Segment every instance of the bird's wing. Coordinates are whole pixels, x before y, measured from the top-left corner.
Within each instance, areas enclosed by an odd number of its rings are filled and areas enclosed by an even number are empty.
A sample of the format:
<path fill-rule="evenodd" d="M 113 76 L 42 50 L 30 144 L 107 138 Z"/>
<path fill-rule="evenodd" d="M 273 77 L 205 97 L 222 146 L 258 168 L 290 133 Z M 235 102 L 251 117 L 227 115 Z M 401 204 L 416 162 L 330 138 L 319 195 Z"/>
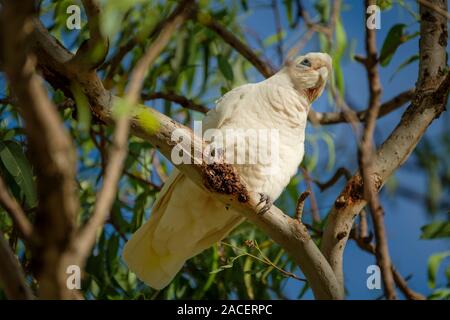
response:
<path fill-rule="evenodd" d="M 240 103 L 245 95 L 253 93 L 257 84 L 246 84 L 241 86 L 237 87 L 226 93 L 226 94 L 216 101 L 216 107 L 208 112 L 202 122 L 203 130 L 211 129 L 216 128 L 221 128 L 226 121 L 232 117 L 234 113 L 238 108 L 244 106 Z"/>

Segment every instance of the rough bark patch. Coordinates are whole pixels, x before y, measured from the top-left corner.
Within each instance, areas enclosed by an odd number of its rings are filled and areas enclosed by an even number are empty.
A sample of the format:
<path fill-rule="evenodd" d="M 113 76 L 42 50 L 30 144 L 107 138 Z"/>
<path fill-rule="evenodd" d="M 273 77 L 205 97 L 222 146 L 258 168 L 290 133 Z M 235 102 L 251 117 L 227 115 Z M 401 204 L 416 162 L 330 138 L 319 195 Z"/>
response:
<path fill-rule="evenodd" d="M 230 195 L 237 195 L 240 202 L 247 202 L 249 198 L 248 192 L 247 190 L 240 180 L 238 175 L 234 168 L 227 164 L 213 163 L 215 164 L 204 164 L 201 166 L 201 170 L 205 186 L 210 190 L 218 193 Z"/>
<path fill-rule="evenodd" d="M 335 207 L 339 209 L 355 203 L 362 200 L 364 192 L 362 178 L 358 175 L 352 179 L 348 182 L 346 186 L 340 195 L 335 202 Z"/>

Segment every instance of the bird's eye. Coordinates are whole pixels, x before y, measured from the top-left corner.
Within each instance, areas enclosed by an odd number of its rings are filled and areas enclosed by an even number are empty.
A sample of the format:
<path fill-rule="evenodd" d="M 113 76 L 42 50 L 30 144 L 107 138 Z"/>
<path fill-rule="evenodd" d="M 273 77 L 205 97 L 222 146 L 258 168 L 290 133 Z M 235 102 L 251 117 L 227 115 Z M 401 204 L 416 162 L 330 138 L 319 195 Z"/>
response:
<path fill-rule="evenodd" d="M 309 59 L 306 58 L 300 62 L 300 66 L 301 65 L 308 67 L 311 67 L 311 63 Z"/>

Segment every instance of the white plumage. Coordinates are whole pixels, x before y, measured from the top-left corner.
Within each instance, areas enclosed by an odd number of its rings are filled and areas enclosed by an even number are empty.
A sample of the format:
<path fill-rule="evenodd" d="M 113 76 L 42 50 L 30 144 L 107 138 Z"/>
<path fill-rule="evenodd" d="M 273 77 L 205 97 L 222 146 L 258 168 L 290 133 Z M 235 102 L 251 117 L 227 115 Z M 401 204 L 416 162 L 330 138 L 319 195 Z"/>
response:
<path fill-rule="evenodd" d="M 279 196 L 297 170 L 304 154 L 305 129 L 310 105 L 322 92 L 331 69 L 331 58 L 325 53 L 310 53 L 289 62 L 275 75 L 260 83 L 243 85 L 230 91 L 217 101 L 216 108 L 207 113 L 203 121 L 203 130 L 214 128 L 220 129 L 224 134 L 227 130 L 246 129 L 278 129 L 279 136 L 278 151 L 279 159 L 270 163 L 242 164 L 235 165 L 242 179 L 249 190 L 267 195 L 274 201 Z M 228 235 L 231 230 L 243 221 L 242 216 L 231 209 L 227 210 L 222 202 L 216 200 L 188 179 L 185 175 L 174 169 L 157 198 L 150 218 L 132 237 L 126 244 L 123 253 L 125 261 L 131 270 L 143 281 L 155 289 L 161 289 L 167 286 L 183 265 L 186 260 L 200 253 Z M 271 144 L 258 144 L 258 152 L 269 152 L 274 150 L 262 150 L 271 148 Z M 235 148 L 233 141 L 226 140 L 225 151 Z M 253 146 L 247 137 L 240 137 L 245 139 L 247 147 Z"/>

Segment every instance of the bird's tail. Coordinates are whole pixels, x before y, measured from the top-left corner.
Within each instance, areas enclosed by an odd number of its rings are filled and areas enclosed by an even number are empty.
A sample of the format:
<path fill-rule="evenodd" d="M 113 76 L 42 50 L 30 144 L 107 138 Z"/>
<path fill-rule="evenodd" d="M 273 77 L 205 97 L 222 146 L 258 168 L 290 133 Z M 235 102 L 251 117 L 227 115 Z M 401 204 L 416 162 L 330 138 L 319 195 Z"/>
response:
<path fill-rule="evenodd" d="M 201 252 L 223 238 L 238 224 L 243 220 L 240 215 L 232 211 L 227 211 L 224 205 L 210 196 L 179 172 L 174 172 L 165 184 L 154 206 L 150 219 L 141 227 L 137 231 L 125 245 L 123 252 L 124 259 L 129 268 L 144 282 L 155 289 L 161 289 L 168 285 L 182 267 L 185 261 Z"/>

